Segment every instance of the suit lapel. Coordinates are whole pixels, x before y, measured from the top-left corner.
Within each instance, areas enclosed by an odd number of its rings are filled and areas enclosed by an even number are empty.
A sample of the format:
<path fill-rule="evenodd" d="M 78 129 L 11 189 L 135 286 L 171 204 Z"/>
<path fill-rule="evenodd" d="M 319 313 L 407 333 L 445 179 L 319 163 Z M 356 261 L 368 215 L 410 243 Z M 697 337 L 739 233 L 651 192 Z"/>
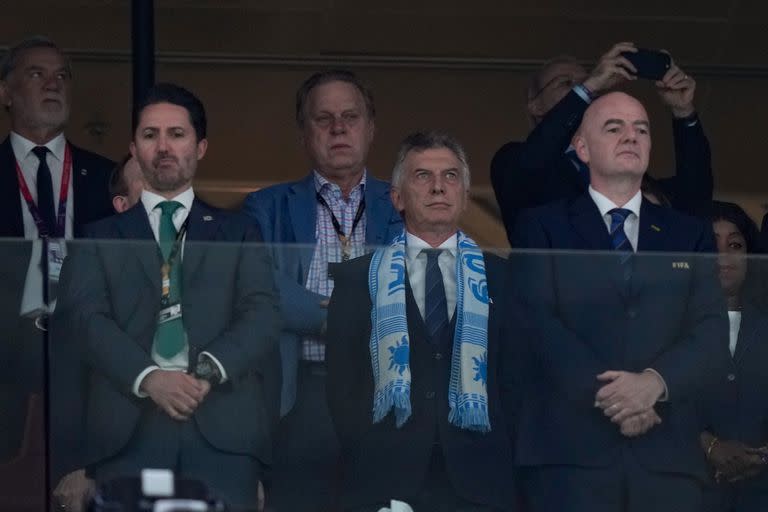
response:
<path fill-rule="evenodd" d="M 314 176 L 311 172 L 306 178 L 293 185 L 287 198 L 288 208 L 291 225 L 295 238 L 295 243 L 314 246 L 316 242 L 315 232 L 317 213 L 316 207 L 317 203 L 314 182 Z M 312 250 L 299 250 L 303 279 L 305 283 L 312 256 Z"/>
<path fill-rule="evenodd" d="M 204 259 L 207 243 L 216 239 L 216 234 L 220 226 L 221 220 L 215 211 L 196 198 L 193 202 L 188 218 L 186 241 L 191 243 L 185 243 L 183 257 L 183 263 L 184 289 L 186 289 Z"/>
<path fill-rule="evenodd" d="M 366 245 L 379 246 L 389 242 L 386 238 L 390 219 L 391 203 L 388 186 L 385 183 L 369 178 L 366 183 L 365 192 L 366 210 Z"/>
<path fill-rule="evenodd" d="M 743 311 L 735 351 L 733 357 L 734 362 L 739 366 L 746 352 L 755 341 L 758 325 L 759 327 L 759 314 L 756 308 L 750 306 L 746 306 Z"/>
<path fill-rule="evenodd" d="M 664 208 L 643 199 L 641 205 L 638 232 L 638 242 L 637 252 L 663 252 L 667 249 L 668 233 L 668 226 L 664 214 Z M 660 266 L 671 265 L 671 260 L 667 257 L 643 254 L 635 255 L 633 264 L 634 268 L 632 283 L 632 295 L 637 295 L 644 285 L 658 281 L 658 274 Z"/>
<path fill-rule="evenodd" d="M 604 221 L 601 216 L 597 207 L 588 194 L 583 194 L 577 198 L 571 203 L 569 212 L 572 225 L 576 234 L 584 241 L 584 249 L 607 251 L 611 251 L 611 244 L 609 234 Z"/>
<path fill-rule="evenodd" d="M 24 229 L 21 209 L 25 207 L 22 203 L 19 191 L 19 186 L 16 174 L 16 163 L 9 137 L 7 137 L 0 146 L 0 210 L 2 213 L 4 227 L 0 229 L 0 235 L 8 237 L 24 237 Z"/>
<path fill-rule="evenodd" d="M 161 261 L 158 247 L 151 229 L 146 211 L 142 202 L 138 202 L 136 205 L 123 214 L 117 217 L 117 225 L 123 239 L 140 241 L 132 244 L 128 250 L 133 250 L 147 276 L 159 291 L 160 284 L 160 269 Z"/>

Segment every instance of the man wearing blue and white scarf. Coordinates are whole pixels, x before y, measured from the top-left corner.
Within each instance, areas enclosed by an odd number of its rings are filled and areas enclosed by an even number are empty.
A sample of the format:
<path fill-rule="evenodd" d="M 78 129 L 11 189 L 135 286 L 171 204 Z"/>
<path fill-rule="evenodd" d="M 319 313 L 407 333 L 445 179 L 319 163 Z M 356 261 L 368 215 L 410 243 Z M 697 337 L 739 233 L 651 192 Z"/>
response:
<path fill-rule="evenodd" d="M 509 309 L 505 307 L 506 263 L 498 257 L 483 253 L 472 239 L 457 227 L 468 202 L 469 170 L 463 147 L 451 136 L 430 132 L 412 134 L 402 142 L 392 177 L 392 202 L 404 219 L 405 231 L 387 246 L 334 269 L 335 289 L 328 311 L 328 391 L 329 406 L 342 450 L 343 474 L 340 500 L 344 511 L 376 511 L 393 499 L 405 501 L 416 510 L 484 511 L 513 510 L 515 502 L 511 449 L 508 430 L 514 411 L 515 377 L 509 370 L 514 364 L 507 324 Z"/>

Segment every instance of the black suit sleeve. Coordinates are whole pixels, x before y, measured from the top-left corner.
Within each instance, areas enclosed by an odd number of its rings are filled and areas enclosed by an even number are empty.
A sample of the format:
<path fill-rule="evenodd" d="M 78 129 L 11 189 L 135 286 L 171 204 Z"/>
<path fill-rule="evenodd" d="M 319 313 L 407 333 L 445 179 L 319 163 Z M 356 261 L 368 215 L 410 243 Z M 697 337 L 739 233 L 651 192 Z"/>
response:
<path fill-rule="evenodd" d="M 676 166 L 676 175 L 659 181 L 662 190 L 669 196 L 672 206 L 679 211 L 695 216 L 706 217 L 711 204 L 714 185 L 710 146 L 703 129 L 701 121 L 697 117 L 692 119 L 673 119 L 673 130 Z"/>
<path fill-rule="evenodd" d="M 510 241 L 513 227 L 517 216 L 522 209 L 538 206 L 563 197 L 575 191 L 579 192 L 575 169 L 568 169 L 574 172 L 572 176 L 564 175 L 562 163 L 563 155 L 579 125 L 588 104 L 575 92 L 571 91 L 554 107 L 545 116 L 523 143 L 509 142 L 497 152 L 491 163 L 491 180 Z"/>

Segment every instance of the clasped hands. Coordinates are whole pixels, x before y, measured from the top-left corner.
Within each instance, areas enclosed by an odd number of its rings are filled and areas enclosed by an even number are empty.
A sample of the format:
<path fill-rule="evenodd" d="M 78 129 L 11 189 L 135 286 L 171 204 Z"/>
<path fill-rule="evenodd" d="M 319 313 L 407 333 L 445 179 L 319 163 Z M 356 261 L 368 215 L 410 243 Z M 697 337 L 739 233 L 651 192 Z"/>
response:
<path fill-rule="evenodd" d="M 627 437 L 636 437 L 645 433 L 662 421 L 653 407 L 665 391 L 664 384 L 659 375 L 651 371 L 646 371 L 638 373 L 610 370 L 597 375 L 597 379 L 603 384 L 596 394 L 594 406 L 601 409 L 611 422 L 618 425 L 622 434 Z"/>
<path fill-rule="evenodd" d="M 198 379 L 191 375 L 182 372 L 157 369 L 152 371 L 143 378 L 140 389 L 152 399 L 156 405 L 174 419 L 180 421 L 187 421 L 203 401 L 210 390 L 210 384 L 207 380 Z"/>

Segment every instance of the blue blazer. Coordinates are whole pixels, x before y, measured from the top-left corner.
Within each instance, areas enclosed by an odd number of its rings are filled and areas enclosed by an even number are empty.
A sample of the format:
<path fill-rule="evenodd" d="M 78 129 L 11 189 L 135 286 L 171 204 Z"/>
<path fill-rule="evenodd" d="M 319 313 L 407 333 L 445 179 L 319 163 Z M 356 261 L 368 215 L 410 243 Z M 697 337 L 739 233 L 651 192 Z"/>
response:
<path fill-rule="evenodd" d="M 276 267 L 278 287 L 280 292 L 284 326 L 280 342 L 283 375 L 281 397 L 281 416 L 287 414 L 294 405 L 296 398 L 296 385 L 301 337 L 307 335 L 321 335 L 325 325 L 327 309 L 320 306 L 320 302 L 329 298 L 308 291 L 305 287 L 316 242 L 316 192 L 314 182 L 314 176 L 311 172 L 306 178 L 296 182 L 279 184 L 248 194 L 243 205 L 243 211 L 257 222 L 266 243 L 275 244 L 272 248 L 273 260 Z M 364 193 L 366 205 L 366 245 L 379 246 L 387 243 L 403 231 L 403 221 L 391 203 L 388 183 L 368 175 Z"/>
<path fill-rule="evenodd" d="M 727 357 L 728 323 L 713 258 L 697 254 L 715 250 L 710 226 L 694 218 L 643 200 L 640 213 L 638 252 L 659 252 L 631 258 L 633 267 L 629 280 L 613 252 L 606 226 L 590 195 L 584 194 L 574 199 L 563 200 L 522 213 L 514 232 L 514 247 L 532 249 L 561 249 L 569 252 L 524 253 L 512 255 L 515 289 L 528 318 L 525 381 L 517 443 L 518 464 L 526 466 L 569 465 L 604 468 L 621 462 L 620 449 L 628 445 L 644 468 L 650 471 L 674 472 L 704 478 L 704 458 L 698 443 L 696 399 L 706 379 Z M 636 439 L 625 438 L 594 404 L 594 396 L 601 385 L 595 376 L 607 370 L 641 371 L 651 367 L 664 376 L 670 399 L 655 406 L 663 422 Z"/>

